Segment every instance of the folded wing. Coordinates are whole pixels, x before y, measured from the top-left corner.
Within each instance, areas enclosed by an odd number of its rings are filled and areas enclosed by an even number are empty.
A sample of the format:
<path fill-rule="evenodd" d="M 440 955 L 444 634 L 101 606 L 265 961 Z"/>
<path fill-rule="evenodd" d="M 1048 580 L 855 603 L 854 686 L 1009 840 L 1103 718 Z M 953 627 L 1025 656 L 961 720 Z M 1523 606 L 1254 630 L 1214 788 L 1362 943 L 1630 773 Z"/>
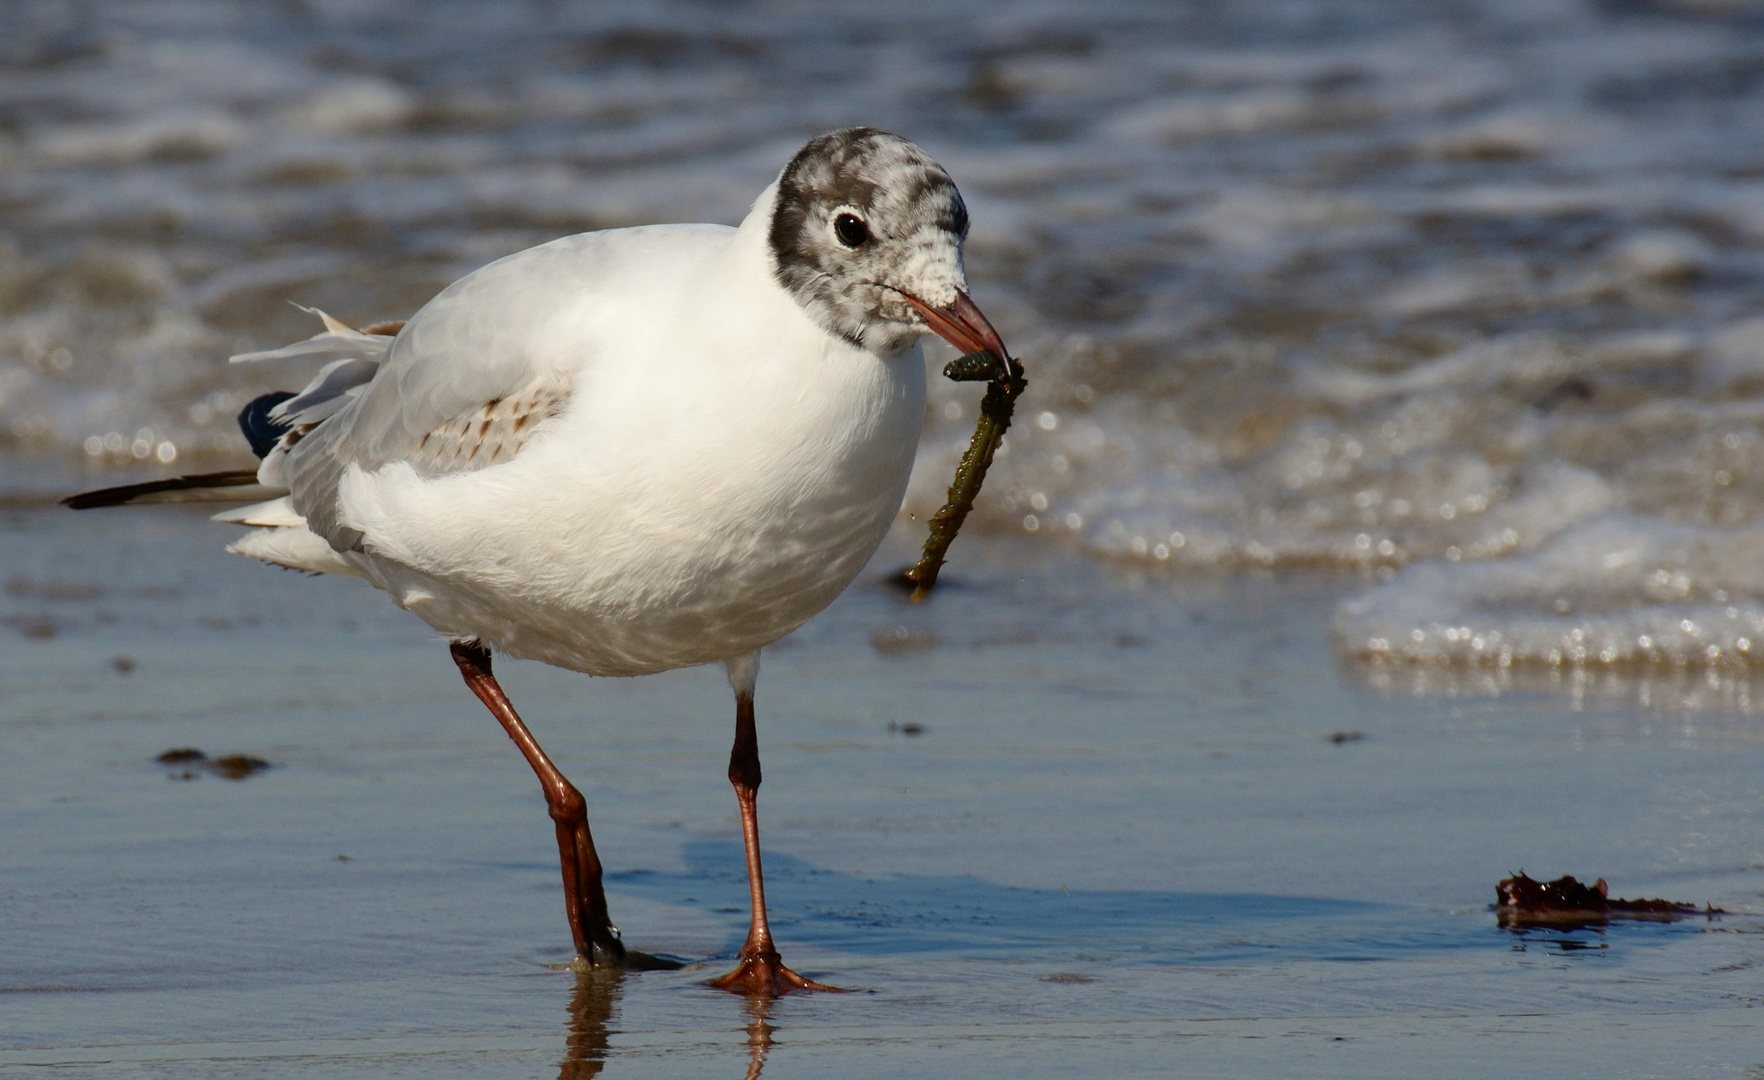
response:
<path fill-rule="evenodd" d="M 360 371 L 345 366 L 362 354 L 328 364 L 332 385 L 312 387 L 282 407 L 293 424 L 284 458 L 265 479 L 288 484 L 293 508 L 306 519 L 307 527 L 341 552 L 360 548 L 361 534 L 339 518 L 338 490 L 345 472 L 353 466 L 370 472 L 394 461 L 407 461 L 424 477 L 477 469 L 510 460 L 546 420 L 562 412 L 570 395 L 571 357 L 543 347 L 545 322 L 566 307 L 566 298 L 584 284 L 586 237 L 571 237 L 503 259 L 453 284 L 422 309 L 395 337 L 367 380 L 354 382 Z"/>

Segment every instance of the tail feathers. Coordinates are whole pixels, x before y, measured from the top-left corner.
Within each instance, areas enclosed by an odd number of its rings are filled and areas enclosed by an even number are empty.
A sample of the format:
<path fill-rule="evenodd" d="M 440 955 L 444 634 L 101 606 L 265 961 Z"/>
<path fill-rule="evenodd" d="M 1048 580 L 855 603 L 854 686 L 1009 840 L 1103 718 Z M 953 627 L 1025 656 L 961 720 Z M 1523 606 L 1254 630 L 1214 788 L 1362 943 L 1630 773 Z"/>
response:
<path fill-rule="evenodd" d="M 293 528 L 304 527 L 306 521 L 292 506 L 288 497 L 284 497 L 262 502 L 227 509 L 213 515 L 210 519 L 222 523 L 238 524 L 269 528 Z"/>
<path fill-rule="evenodd" d="M 228 546 L 228 551 L 279 566 L 308 573 L 341 575 L 366 578 L 366 574 L 352 557 L 335 551 L 327 540 L 302 527 L 280 527 L 253 529 Z"/>
<path fill-rule="evenodd" d="M 286 494 L 285 490 L 258 483 L 256 470 L 230 470 L 107 488 L 74 495 L 62 500 L 62 504 L 76 510 L 144 503 L 219 502 L 259 502 Z"/>

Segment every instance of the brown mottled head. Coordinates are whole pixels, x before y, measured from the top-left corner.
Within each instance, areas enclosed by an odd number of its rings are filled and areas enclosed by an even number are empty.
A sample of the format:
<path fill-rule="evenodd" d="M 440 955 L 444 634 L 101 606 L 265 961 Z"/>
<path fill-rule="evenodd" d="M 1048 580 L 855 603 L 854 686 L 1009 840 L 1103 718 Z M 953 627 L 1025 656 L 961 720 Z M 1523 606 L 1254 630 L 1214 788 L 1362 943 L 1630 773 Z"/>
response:
<path fill-rule="evenodd" d="M 836 130 L 811 139 L 781 173 L 768 237 L 776 279 L 822 327 L 852 343 L 883 355 L 897 354 L 930 328 L 912 300 L 934 309 L 951 308 L 966 297 L 962 250 L 969 219 L 961 196 L 946 172 L 919 147 L 895 135 L 869 127 Z"/>

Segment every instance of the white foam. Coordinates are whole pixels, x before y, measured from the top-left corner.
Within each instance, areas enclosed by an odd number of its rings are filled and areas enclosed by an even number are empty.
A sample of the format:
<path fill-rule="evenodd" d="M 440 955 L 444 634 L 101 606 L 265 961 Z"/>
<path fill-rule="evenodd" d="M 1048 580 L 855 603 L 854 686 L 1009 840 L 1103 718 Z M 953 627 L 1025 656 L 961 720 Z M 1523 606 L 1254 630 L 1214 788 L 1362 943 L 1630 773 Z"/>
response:
<path fill-rule="evenodd" d="M 1493 562 L 1453 566 L 1434 563 L 1404 569 L 1393 581 L 1340 604 L 1333 627 L 1338 648 L 1351 656 L 1409 663 L 1509 667 L 1515 665 L 1589 667 L 1621 665 L 1689 665 L 1749 671 L 1764 646 L 1764 530 L 1748 529 L 1722 533 L 1619 514 L 1590 520 L 1531 554 Z"/>

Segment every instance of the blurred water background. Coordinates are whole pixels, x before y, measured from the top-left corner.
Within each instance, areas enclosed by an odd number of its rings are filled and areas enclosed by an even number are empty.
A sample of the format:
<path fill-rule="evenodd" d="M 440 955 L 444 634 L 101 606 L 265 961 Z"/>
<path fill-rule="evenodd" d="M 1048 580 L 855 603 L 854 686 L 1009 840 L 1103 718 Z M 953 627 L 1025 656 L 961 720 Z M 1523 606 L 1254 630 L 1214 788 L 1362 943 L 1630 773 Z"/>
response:
<path fill-rule="evenodd" d="M 1490 885 L 1520 867 L 1756 910 L 1764 625 L 1764 5 L 1752 0 L 1283 0 L 906 4 L 8 0 L 0 12 L 0 619 L 19 636 L 6 662 L 0 871 L 0 1071 L 525 1075 L 554 1072 L 587 1077 L 625 1052 L 633 1074 L 734 1075 L 782 1023 L 768 1076 L 874 1066 L 870 1075 L 1161 1072 L 1179 1044 L 1194 1075 L 1419 1075 L 1407 1056 L 1424 1035 L 1434 1076 L 1534 1070 L 1560 1052 L 1610 1075 L 1757 1075 L 1745 1016 L 1764 996 L 1753 922 L 1515 939 L 1492 928 Z M 949 168 L 972 207 L 972 291 L 1028 365 L 1032 386 L 935 604 L 909 609 L 873 581 L 908 557 L 973 425 L 976 389 L 937 380 L 901 532 L 864 585 L 767 659 L 768 819 L 787 958 L 882 995 L 788 1004 L 779 1020 L 717 1010 L 685 974 L 560 990 L 554 850 L 521 766 L 420 627 L 353 583 L 307 582 L 220 556 L 226 530 L 173 511 L 77 519 L 46 504 L 69 489 L 249 463 L 232 417 L 256 393 L 300 386 L 309 371 L 224 361 L 314 333 L 298 301 L 359 324 L 406 315 L 463 272 L 561 233 L 657 221 L 737 221 L 807 135 L 862 122 L 916 139 Z M 628 933 L 686 956 L 733 951 L 742 922 L 721 696 L 704 672 L 627 684 L 514 667 L 516 699 L 591 798 Z M 182 744 L 260 752 L 279 767 L 245 783 L 168 784 L 149 756 Z M 908 715 L 931 729 L 919 742 L 883 727 Z"/>
<path fill-rule="evenodd" d="M 359 323 L 406 315 L 445 283 L 488 260 L 567 232 L 653 221 L 736 221 L 806 134 L 860 121 L 916 138 L 950 168 L 974 208 L 969 261 L 975 292 L 1035 373 L 1024 416 L 972 528 L 1025 531 L 1101 558 L 1177 567 L 1346 567 L 1380 586 L 1343 605 L 1333 629 L 1345 655 L 1443 664 L 1447 678 L 1494 689 L 1537 668 L 1691 671 L 1725 704 L 1751 708 L 1744 675 L 1764 636 L 1764 41 L 1764 8 L 1747 0 L 1523 0 L 891 5 L 308 2 L 278 5 L 206 0 L 104 4 L 17 0 L 0 15 L 0 452 L 106 469 L 202 469 L 241 460 L 232 414 L 254 393 L 300 382 L 303 373 L 228 368 L 224 356 L 312 333 L 294 300 Z M 939 385 L 909 510 L 934 508 L 974 409 L 960 388 Z"/>

